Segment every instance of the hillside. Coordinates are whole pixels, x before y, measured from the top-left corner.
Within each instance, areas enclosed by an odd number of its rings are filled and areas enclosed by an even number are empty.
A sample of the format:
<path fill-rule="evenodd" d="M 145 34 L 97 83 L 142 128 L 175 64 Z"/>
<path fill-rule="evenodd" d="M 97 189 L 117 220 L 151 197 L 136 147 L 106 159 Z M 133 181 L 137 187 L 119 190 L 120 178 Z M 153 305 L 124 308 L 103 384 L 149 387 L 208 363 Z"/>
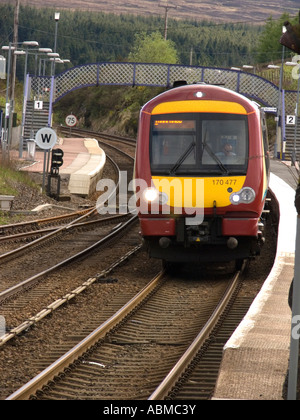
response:
<path fill-rule="evenodd" d="M 176 10 L 172 8 L 168 11 L 171 18 L 177 18 L 197 20 L 212 20 L 216 22 L 241 22 L 262 23 L 271 15 L 275 18 L 279 17 L 285 12 L 293 16 L 297 14 L 299 9 L 299 0 L 287 0 L 283 2 L 282 0 L 245 0 L 241 2 L 240 0 L 221 0 L 213 2 L 206 0 L 169 0 L 169 6 L 177 6 Z M 72 0 L 71 5 L 69 0 L 36 0 L 21 0 L 22 6 L 28 5 L 29 6 L 55 8 L 59 10 L 63 9 L 74 10 L 78 9 L 83 10 L 102 12 L 108 12 L 118 14 L 134 14 L 148 16 L 152 15 L 157 16 L 163 16 L 165 12 L 165 8 L 161 7 L 167 4 L 167 0 L 126 0 L 126 3 L 122 0 Z M 12 3 L 12 0 L 0 0 L 0 3 Z"/>

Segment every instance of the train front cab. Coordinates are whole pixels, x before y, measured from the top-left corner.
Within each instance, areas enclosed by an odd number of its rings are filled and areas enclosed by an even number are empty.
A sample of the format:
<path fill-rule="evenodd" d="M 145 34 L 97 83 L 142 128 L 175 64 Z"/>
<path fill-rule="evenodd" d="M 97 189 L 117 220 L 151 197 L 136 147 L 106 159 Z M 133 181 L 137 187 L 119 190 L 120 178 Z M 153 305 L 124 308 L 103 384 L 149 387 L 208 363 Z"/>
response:
<path fill-rule="evenodd" d="M 222 90 L 222 100 L 206 100 L 170 101 L 155 103 L 151 110 L 142 111 L 143 129 L 139 134 L 143 139 L 144 150 L 138 146 L 137 155 L 137 174 L 147 181 L 148 187 L 141 197 L 148 211 L 139 215 L 142 235 L 148 248 L 150 256 L 171 262 L 214 261 L 239 260 L 257 255 L 263 242 L 263 221 L 261 217 L 268 187 L 269 169 L 269 161 L 267 135 L 264 117 L 257 107 L 245 98 L 230 92 L 227 96 Z M 149 169 L 145 159 L 143 166 L 139 165 L 139 153 L 148 153 L 149 159 Z M 146 198 L 149 191 L 158 193 L 157 198 Z M 217 92 L 211 93 L 209 89 L 205 93 L 206 97 L 215 96 Z M 192 94 L 195 98 L 195 87 Z"/>

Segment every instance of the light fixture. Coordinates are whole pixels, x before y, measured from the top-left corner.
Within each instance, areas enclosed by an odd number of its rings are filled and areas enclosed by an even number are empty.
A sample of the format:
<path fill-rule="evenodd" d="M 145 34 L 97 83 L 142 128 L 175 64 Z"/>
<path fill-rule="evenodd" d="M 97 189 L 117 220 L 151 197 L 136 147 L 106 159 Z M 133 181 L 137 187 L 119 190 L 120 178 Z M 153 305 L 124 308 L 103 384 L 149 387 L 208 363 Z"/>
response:
<path fill-rule="evenodd" d="M 147 200 L 145 201 L 153 202 L 157 200 L 158 198 L 158 190 L 155 189 L 155 188 L 149 187 L 151 188 L 147 188 L 144 192 L 144 198 Z"/>
<path fill-rule="evenodd" d="M 39 47 L 38 52 L 43 53 L 48 53 L 46 54 L 51 53 L 52 53 L 52 49 L 50 48 L 40 48 Z"/>
<path fill-rule="evenodd" d="M 205 95 L 206 94 L 200 91 L 198 91 L 194 93 L 194 96 L 199 99 L 204 97 Z"/>
<path fill-rule="evenodd" d="M 253 202 L 255 198 L 256 195 L 254 190 L 252 188 L 248 187 L 243 187 L 240 191 L 236 192 L 233 192 L 230 196 L 230 202 L 235 205 L 240 204 L 249 204 Z"/>
<path fill-rule="evenodd" d="M 28 46 L 33 47 L 38 47 L 39 45 L 40 44 L 36 41 L 24 41 L 22 44 L 25 46 L 30 47 Z"/>
<path fill-rule="evenodd" d="M 152 187 L 148 187 L 150 188 L 145 189 L 143 195 L 145 200 L 152 203 L 158 203 L 161 205 L 163 205 L 167 203 L 169 198 L 167 194 L 163 192 L 159 192 L 156 188 Z"/>
<path fill-rule="evenodd" d="M 46 54 L 50 57 L 57 58 L 59 57 L 59 53 L 51 52 Z"/>
<path fill-rule="evenodd" d="M 15 50 L 14 53 L 14 55 L 26 55 L 26 52 L 23 50 Z"/>
<path fill-rule="evenodd" d="M 16 49 L 16 47 L 12 46 L 2 46 L 2 48 L 0 48 L 4 51 L 7 51 L 12 50 L 12 51 Z"/>

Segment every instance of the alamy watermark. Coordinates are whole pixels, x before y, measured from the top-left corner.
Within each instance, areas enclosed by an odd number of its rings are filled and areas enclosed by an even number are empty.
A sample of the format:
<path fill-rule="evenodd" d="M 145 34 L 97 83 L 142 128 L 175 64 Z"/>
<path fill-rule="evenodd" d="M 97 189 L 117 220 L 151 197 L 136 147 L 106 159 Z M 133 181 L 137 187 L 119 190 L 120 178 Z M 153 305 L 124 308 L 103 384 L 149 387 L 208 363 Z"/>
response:
<path fill-rule="evenodd" d="M 165 214 L 173 214 L 178 215 L 183 214 L 187 216 L 186 223 L 189 225 L 202 224 L 204 217 L 204 179 L 188 178 L 181 179 L 177 178 L 162 178 L 152 182 L 150 187 L 144 179 L 134 179 L 128 183 L 126 171 L 121 171 L 118 188 L 113 180 L 109 179 L 101 179 L 97 184 L 97 191 L 103 192 L 96 202 L 98 214 L 126 214 L 129 212 L 133 214 L 149 214 L 154 215 Z M 134 193 L 128 198 L 129 193 Z M 172 207 L 170 204 L 172 200 Z"/>
<path fill-rule="evenodd" d="M 292 338 L 295 340 L 299 340 L 300 336 L 300 315 L 294 315 L 292 319 Z"/>
<path fill-rule="evenodd" d="M 293 79 L 298 80 L 300 77 L 300 55 L 297 55 L 292 58 L 292 62 L 296 64 L 292 70 L 292 75 Z"/>
<path fill-rule="evenodd" d="M 0 338 L 5 335 L 6 331 L 6 322 L 4 316 L 0 316 Z"/>

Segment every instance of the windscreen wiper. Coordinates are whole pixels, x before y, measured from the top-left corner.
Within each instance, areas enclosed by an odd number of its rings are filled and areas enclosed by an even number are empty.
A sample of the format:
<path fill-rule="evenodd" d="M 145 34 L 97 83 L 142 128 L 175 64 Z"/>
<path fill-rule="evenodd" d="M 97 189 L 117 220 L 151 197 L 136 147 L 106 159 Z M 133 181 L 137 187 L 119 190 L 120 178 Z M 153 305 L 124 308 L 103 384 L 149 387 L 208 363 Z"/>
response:
<path fill-rule="evenodd" d="M 193 140 L 186 150 L 184 152 L 179 158 L 169 172 L 169 175 L 175 174 L 175 173 L 185 160 L 190 154 L 192 152 L 196 145 L 195 141 Z"/>
<path fill-rule="evenodd" d="M 229 171 L 228 170 L 221 161 L 218 157 L 213 151 L 210 146 L 206 143 L 206 139 L 204 137 L 203 145 L 206 149 L 209 154 L 218 165 L 224 174 L 229 175 Z M 206 135 L 205 136 L 206 138 Z"/>

